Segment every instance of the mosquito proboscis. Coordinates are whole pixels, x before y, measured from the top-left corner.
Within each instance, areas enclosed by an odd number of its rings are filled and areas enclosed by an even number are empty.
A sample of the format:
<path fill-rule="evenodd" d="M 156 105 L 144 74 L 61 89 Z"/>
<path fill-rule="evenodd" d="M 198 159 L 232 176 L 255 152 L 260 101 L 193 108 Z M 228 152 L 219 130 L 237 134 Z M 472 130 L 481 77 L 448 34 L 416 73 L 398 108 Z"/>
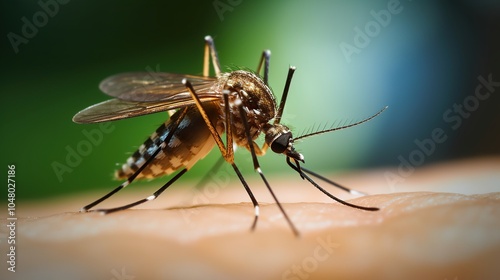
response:
<path fill-rule="evenodd" d="M 131 183 L 138 178 L 152 178 L 176 173 L 169 181 L 150 196 L 126 205 L 114 208 L 95 210 L 105 214 L 130 208 L 154 199 L 181 177 L 199 160 L 208 154 L 213 147 L 217 146 L 226 162 L 231 165 L 251 200 L 254 208 L 254 219 L 250 229 L 255 229 L 259 216 L 259 204 L 234 161 L 234 151 L 233 144 L 246 148 L 250 153 L 254 166 L 294 234 L 298 236 L 299 232 L 285 211 L 272 189 L 261 168 L 257 157 L 265 154 L 269 147 L 274 153 L 285 154 L 287 163 L 301 178 L 308 181 L 319 190 L 337 202 L 355 208 L 368 211 L 378 211 L 377 207 L 368 207 L 352 204 L 335 197 L 314 181 L 308 174 L 353 194 L 363 194 L 338 184 L 301 166 L 305 157 L 294 149 L 294 141 L 316 135 L 355 126 L 373 119 L 384 111 L 386 107 L 370 117 L 360 121 L 311 133 L 294 138 L 288 127 L 280 123 L 284 110 L 295 67 L 290 67 L 279 107 L 268 84 L 270 53 L 269 49 L 263 52 L 256 71 L 239 70 L 222 73 L 218 57 L 212 37 L 206 35 L 204 53 L 203 76 L 184 75 L 169 73 L 153 73 L 137 72 L 117 74 L 106 79 L 100 84 L 100 89 L 106 94 L 115 98 L 91 106 L 77 113 L 72 120 L 77 123 L 93 123 L 111 121 L 165 111 L 169 112 L 170 118 L 161 125 L 139 148 L 116 173 L 117 179 L 126 179 L 123 183 L 99 199 L 83 207 L 82 211 L 87 212 Z M 255 141 L 262 132 L 265 136 L 264 144 L 260 147 Z M 215 72 L 215 77 L 209 77 L 210 58 Z M 259 76 L 263 68 L 263 77 Z M 225 133 L 225 142 L 221 137 Z"/>

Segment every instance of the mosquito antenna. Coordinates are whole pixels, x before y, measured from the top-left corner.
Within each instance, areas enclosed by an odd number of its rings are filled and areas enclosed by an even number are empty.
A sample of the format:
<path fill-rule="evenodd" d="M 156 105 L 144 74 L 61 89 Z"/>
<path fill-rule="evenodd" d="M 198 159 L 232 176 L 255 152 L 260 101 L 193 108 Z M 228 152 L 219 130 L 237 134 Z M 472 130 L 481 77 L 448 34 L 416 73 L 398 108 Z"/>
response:
<path fill-rule="evenodd" d="M 366 207 L 353 204 L 349 203 L 334 196 L 320 186 L 312 179 L 303 172 L 302 173 L 302 168 L 298 167 L 298 162 L 294 159 L 294 161 L 297 165 L 297 166 L 293 165 L 293 163 L 291 162 L 289 157 L 286 157 L 287 164 L 293 169 L 297 172 L 299 173 L 299 175 L 307 180 L 314 186 L 319 190 L 332 199 L 344 205 L 363 210 L 368 211 L 377 211 L 380 209 L 376 207 Z"/>
<path fill-rule="evenodd" d="M 352 123 L 338 127 L 333 128 L 314 132 L 310 133 L 294 138 L 295 141 L 313 136 L 330 132 L 338 130 L 340 130 L 359 125 L 363 123 L 367 122 L 371 120 L 379 115 L 389 107 L 387 106 L 383 107 L 380 111 L 373 115 L 360 121 Z"/>
<path fill-rule="evenodd" d="M 281 119 L 284 109 L 292 78 L 296 68 L 295 66 L 290 66 L 289 69 L 285 85 L 281 99 L 277 115 L 276 116 L 274 122 L 275 125 L 280 123 Z"/>

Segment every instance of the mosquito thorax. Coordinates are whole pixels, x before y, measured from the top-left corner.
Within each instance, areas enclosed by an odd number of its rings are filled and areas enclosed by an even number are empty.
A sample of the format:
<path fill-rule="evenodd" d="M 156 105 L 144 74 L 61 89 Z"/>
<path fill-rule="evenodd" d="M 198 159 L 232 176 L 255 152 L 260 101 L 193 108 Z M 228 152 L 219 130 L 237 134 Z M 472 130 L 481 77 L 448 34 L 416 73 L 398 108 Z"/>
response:
<path fill-rule="evenodd" d="M 227 77 L 224 88 L 238 95 L 242 102 L 243 106 L 249 110 L 256 117 L 266 123 L 275 116 L 276 104 L 275 98 L 271 90 L 258 75 L 248 71 L 242 70 L 237 70 L 224 75 Z"/>
<path fill-rule="evenodd" d="M 284 154 L 289 157 L 304 162 L 304 156 L 296 151 L 295 150 L 293 144 L 293 137 L 292 133 L 287 126 L 280 124 L 268 124 L 263 127 L 265 135 L 265 140 L 266 144 L 270 147 L 273 152 L 280 154 Z"/>
<path fill-rule="evenodd" d="M 262 130 L 262 127 L 275 117 L 276 111 L 276 103 L 275 98 L 271 90 L 258 75 L 248 71 L 242 70 L 237 70 L 222 75 L 219 79 L 219 85 L 222 89 L 230 91 L 229 100 L 232 114 L 233 126 L 233 133 L 235 142 L 240 146 L 247 146 L 248 142 L 239 112 L 236 100 L 241 100 L 241 104 L 246 112 L 246 117 L 248 121 L 251 136 L 253 141 L 257 138 Z M 225 104 L 221 104 L 222 109 Z"/>

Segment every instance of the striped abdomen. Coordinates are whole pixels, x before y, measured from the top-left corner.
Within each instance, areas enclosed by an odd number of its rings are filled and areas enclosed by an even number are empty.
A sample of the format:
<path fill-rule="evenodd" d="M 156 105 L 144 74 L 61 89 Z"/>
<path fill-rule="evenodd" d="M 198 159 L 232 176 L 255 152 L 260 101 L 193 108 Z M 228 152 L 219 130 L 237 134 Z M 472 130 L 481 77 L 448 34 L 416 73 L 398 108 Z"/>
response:
<path fill-rule="evenodd" d="M 204 157 L 208 154 L 215 144 L 213 138 L 196 106 L 189 106 L 187 113 L 181 121 L 175 131 L 172 131 L 173 122 L 179 119 L 180 111 L 176 112 L 173 116 L 159 127 L 139 148 L 116 173 L 117 179 L 125 179 L 129 177 L 146 162 L 157 149 L 160 144 L 165 141 L 169 134 L 174 133 L 164 149 L 160 151 L 149 165 L 139 174 L 137 178 L 152 178 L 170 174 L 181 168 L 191 168 L 196 162 Z M 219 134 L 223 134 L 224 128 L 220 114 L 220 105 L 217 103 L 204 103 L 204 108 L 213 123 L 217 128 Z"/>

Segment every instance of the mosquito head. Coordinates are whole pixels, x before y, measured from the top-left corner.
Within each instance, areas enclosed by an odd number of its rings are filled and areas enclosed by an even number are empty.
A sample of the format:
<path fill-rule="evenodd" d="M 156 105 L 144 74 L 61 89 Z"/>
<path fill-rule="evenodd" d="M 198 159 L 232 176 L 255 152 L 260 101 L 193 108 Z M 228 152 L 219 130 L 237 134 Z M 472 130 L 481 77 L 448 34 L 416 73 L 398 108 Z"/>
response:
<path fill-rule="evenodd" d="M 289 128 L 281 124 L 268 124 L 264 127 L 265 135 L 265 140 L 266 144 L 270 147 L 273 152 L 280 154 L 284 154 L 288 157 L 304 162 L 304 156 L 296 151 L 295 150 L 293 144 L 293 138 L 292 133 Z"/>

